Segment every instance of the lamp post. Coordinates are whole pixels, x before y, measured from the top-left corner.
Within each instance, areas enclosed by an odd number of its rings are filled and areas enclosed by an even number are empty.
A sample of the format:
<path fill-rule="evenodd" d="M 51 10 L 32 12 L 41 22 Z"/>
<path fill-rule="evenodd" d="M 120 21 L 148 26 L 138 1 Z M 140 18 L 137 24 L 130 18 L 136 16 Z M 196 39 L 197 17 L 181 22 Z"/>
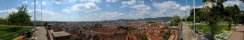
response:
<path fill-rule="evenodd" d="M 33 34 L 34 40 L 36 39 L 36 32 L 35 34 L 36 30 L 36 0 L 34 0 L 34 21 L 33 19 L 34 30 Z"/>
<path fill-rule="evenodd" d="M 44 1 L 41 0 L 41 21 L 42 21 L 42 14 L 43 16 L 42 9 L 42 2 Z M 42 22 L 41 22 L 41 23 L 42 23 Z"/>
<path fill-rule="evenodd" d="M 196 11 L 195 6 L 195 0 L 193 0 L 193 6 L 194 18 L 194 24 L 193 22 L 194 30 L 194 34 L 195 32 L 194 37 L 197 38 L 196 27 L 195 22 L 196 24 L 195 13 L 195 9 Z"/>
<path fill-rule="evenodd" d="M 185 13 L 185 20 L 187 23 L 187 12 L 188 10 L 186 8 Z M 187 6 L 187 0 L 186 1 L 185 6 Z"/>

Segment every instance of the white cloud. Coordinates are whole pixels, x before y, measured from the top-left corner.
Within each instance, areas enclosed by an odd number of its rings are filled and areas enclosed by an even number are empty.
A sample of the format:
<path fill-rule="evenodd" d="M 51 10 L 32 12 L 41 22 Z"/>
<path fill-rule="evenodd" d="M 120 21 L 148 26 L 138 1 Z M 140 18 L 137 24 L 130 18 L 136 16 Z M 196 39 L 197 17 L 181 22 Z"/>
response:
<path fill-rule="evenodd" d="M 123 17 L 125 14 L 124 13 L 114 12 L 105 12 L 101 13 L 97 13 L 91 16 L 94 17 L 91 19 L 100 20 L 98 21 L 103 20 L 115 20 L 123 18 Z"/>
<path fill-rule="evenodd" d="M 227 1 L 223 3 L 225 7 L 228 6 L 232 6 L 236 4 L 237 5 L 239 5 L 243 3 L 240 1 Z"/>
<path fill-rule="evenodd" d="M 36 4 L 37 6 L 38 2 L 33 3 L 35 2 L 30 3 L 33 5 Z"/>
<path fill-rule="evenodd" d="M 78 0 L 68 0 L 66 1 L 72 2 L 76 2 Z"/>
<path fill-rule="evenodd" d="M 36 5 L 41 5 L 42 4 L 44 6 L 48 4 L 44 1 L 40 2 L 39 2 L 37 0 Z M 33 2 L 30 4 L 34 5 L 34 2 Z"/>
<path fill-rule="evenodd" d="M 180 16 L 181 17 L 185 16 L 185 15 L 189 15 L 189 12 L 188 12 L 185 14 L 185 11 L 188 11 L 190 10 L 190 6 L 189 5 L 185 6 L 182 6 L 174 1 L 167 1 L 160 3 L 153 3 L 153 6 L 157 8 L 159 11 L 150 11 L 151 7 L 147 5 L 145 5 L 143 1 L 135 1 L 131 0 L 129 1 L 125 1 L 121 3 L 124 5 L 126 5 L 126 7 L 134 9 L 137 9 L 135 10 L 129 11 L 129 13 L 113 12 L 107 12 L 99 13 L 92 15 L 93 18 L 91 19 L 98 20 L 110 20 L 125 19 L 135 19 L 148 18 L 163 17 L 170 17 L 176 15 Z M 137 3 L 138 2 L 140 3 Z"/>
<path fill-rule="evenodd" d="M 7 16 L 13 12 L 16 12 L 18 10 L 14 8 L 12 8 L 10 9 L 0 10 L 0 18 L 4 18 L 9 17 Z"/>
<path fill-rule="evenodd" d="M 190 8 L 190 6 L 182 6 L 178 9 L 181 10 L 185 11 L 183 10 L 189 10 Z"/>
<path fill-rule="evenodd" d="M 236 5 L 239 6 L 240 9 L 243 10 L 244 10 L 244 3 L 238 0 L 230 0 L 232 1 L 227 1 L 223 3 L 224 7 Z"/>
<path fill-rule="evenodd" d="M 134 8 L 142 12 L 143 13 L 148 13 L 148 10 L 149 12 L 151 8 L 149 8 L 151 7 L 144 4 L 137 4 L 139 5 L 135 5 L 130 8 Z"/>
<path fill-rule="evenodd" d="M 51 10 L 42 10 L 42 12 L 43 14 L 42 15 L 44 15 L 42 16 L 43 19 L 42 21 L 89 21 L 89 20 L 86 20 L 86 18 L 83 17 L 78 17 L 78 16 L 72 15 L 72 16 L 69 16 L 69 14 L 61 13 L 60 12 L 56 12 Z M 41 20 L 41 9 L 38 9 L 36 10 L 36 20 Z M 33 21 L 34 18 L 33 18 L 33 15 L 34 15 L 34 10 L 30 10 L 30 11 L 28 11 L 30 15 L 31 15 L 32 17 L 31 17 Z M 87 17 L 88 18 L 88 17 Z M 82 18 L 82 19 L 81 19 Z"/>
<path fill-rule="evenodd" d="M 131 12 L 127 14 L 119 12 L 115 12 L 117 11 L 113 12 L 108 12 L 96 13 L 92 15 L 91 16 L 91 20 L 99 21 L 106 20 L 112 20 L 125 19 L 135 19 L 148 18 L 149 16 L 143 13 Z"/>
<path fill-rule="evenodd" d="M 204 5 L 199 5 L 201 6 L 197 6 L 194 8 L 203 8 Z M 192 7 L 193 7 L 193 6 L 192 5 Z"/>
<path fill-rule="evenodd" d="M 43 1 L 42 0 L 42 5 L 47 5 L 47 3 Z"/>
<path fill-rule="evenodd" d="M 27 2 L 29 1 L 25 1 L 21 3 L 26 4 L 29 3 Z"/>
<path fill-rule="evenodd" d="M 43 15 L 43 20 L 46 21 L 51 21 L 61 19 L 59 18 L 63 16 L 59 16 L 61 15 L 57 13 L 49 10 L 42 10 Z M 0 18 L 7 18 L 9 15 L 10 14 L 13 12 L 17 12 L 18 10 L 15 8 L 10 8 L 12 9 L 0 10 Z M 36 12 L 36 16 L 37 20 L 40 20 L 41 16 L 40 13 L 41 15 L 41 10 L 39 9 L 37 9 Z M 28 13 L 31 17 L 32 21 L 34 18 L 33 19 L 34 16 L 34 10 L 27 9 L 29 10 Z"/>
<path fill-rule="evenodd" d="M 56 4 L 61 4 L 62 0 L 54 0 L 52 1 Z"/>
<path fill-rule="evenodd" d="M 99 21 L 106 20 L 111 20 L 126 19 L 138 19 L 149 18 L 164 17 L 170 17 L 176 15 L 180 15 L 178 16 L 183 17 L 185 15 L 184 12 L 185 11 L 172 10 L 174 11 L 169 11 L 171 12 L 167 11 L 154 12 L 148 13 L 140 13 L 136 11 L 136 12 L 125 13 L 117 12 L 106 12 L 98 13 L 91 15 L 91 20 Z"/>
<path fill-rule="evenodd" d="M 77 12 L 81 11 L 88 12 L 95 11 L 101 9 L 93 2 L 88 2 L 83 4 L 79 3 L 81 4 L 76 4 L 70 7 L 63 10 L 62 11 L 70 13 L 73 12 Z"/>
<path fill-rule="evenodd" d="M 61 2 L 56 1 L 53 3 L 57 4 L 61 4 Z"/>
<path fill-rule="evenodd" d="M 106 2 L 110 2 L 115 3 L 119 1 L 117 0 L 106 0 Z"/>
<path fill-rule="evenodd" d="M 123 1 L 122 4 L 123 6 L 121 7 L 124 7 L 131 6 L 136 4 L 136 0 L 131 0 L 129 1 Z"/>
<path fill-rule="evenodd" d="M 63 18 L 63 16 L 61 16 L 61 14 L 48 10 L 42 10 L 43 16 L 43 20 L 46 21 L 56 21 L 54 20 L 59 21 L 63 21 L 59 19 Z M 0 18 L 7 18 L 9 15 L 10 14 L 13 12 L 17 12 L 18 10 L 16 8 L 12 8 L 10 9 L 0 10 Z M 37 9 L 36 12 L 36 19 L 39 20 L 41 19 L 41 9 Z M 33 18 L 34 16 L 34 10 L 32 10 L 28 9 L 28 15 L 32 16 L 31 17 L 31 20 L 35 19 Z"/>
<path fill-rule="evenodd" d="M 150 6 L 146 5 L 145 5 L 143 0 L 132 0 L 128 1 L 123 1 L 122 3 L 122 7 L 127 7 L 132 8 L 137 10 L 135 11 L 133 12 L 145 13 L 149 13 L 149 12 L 151 8 Z"/>
<path fill-rule="evenodd" d="M 158 14 L 158 16 L 172 16 L 177 15 L 182 17 L 186 15 L 185 12 L 185 11 L 189 11 L 191 7 L 187 5 L 188 6 L 183 6 L 179 4 L 174 1 L 164 1 L 166 2 L 158 3 L 153 3 L 153 6 L 159 10 L 161 10 L 157 13 L 155 13 L 155 15 Z M 187 12 L 187 15 L 189 15 L 189 12 Z"/>
<path fill-rule="evenodd" d="M 153 3 L 153 7 L 154 6 L 159 9 L 161 10 L 168 9 L 179 9 L 180 8 L 180 4 L 178 4 L 174 1 L 165 1 L 167 2 L 157 3 Z"/>
<path fill-rule="evenodd" d="M 60 21 L 60 19 L 64 16 L 61 16 L 61 14 L 48 10 L 44 10 L 40 11 L 42 10 L 41 9 L 37 9 L 36 12 L 36 20 L 41 20 L 41 17 L 44 18 L 43 19 L 43 21 Z M 29 10 L 28 12 L 30 16 L 33 16 L 31 17 L 33 21 L 34 17 L 34 10 Z M 41 11 L 42 12 L 42 15 L 43 16 L 41 16 Z"/>
<path fill-rule="evenodd" d="M 52 0 L 53 3 L 57 4 L 70 3 L 75 3 L 79 0 Z"/>
<path fill-rule="evenodd" d="M 101 2 L 101 0 L 79 0 L 82 2 Z"/>

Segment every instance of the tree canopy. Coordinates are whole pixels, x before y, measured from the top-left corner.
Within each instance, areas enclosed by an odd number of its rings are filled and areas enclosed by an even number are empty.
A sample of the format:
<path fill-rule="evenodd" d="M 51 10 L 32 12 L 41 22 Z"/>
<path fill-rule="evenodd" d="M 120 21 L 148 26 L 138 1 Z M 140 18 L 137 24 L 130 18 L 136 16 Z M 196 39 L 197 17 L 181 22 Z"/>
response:
<path fill-rule="evenodd" d="M 209 12 L 207 12 L 201 9 L 202 8 L 197 8 L 196 11 L 196 17 L 195 15 L 196 19 L 196 22 L 206 21 L 208 18 L 207 18 L 209 14 Z M 190 13 L 190 15 L 188 19 L 189 21 L 193 21 L 194 17 L 193 8 Z"/>
<path fill-rule="evenodd" d="M 15 12 L 12 12 L 8 17 L 8 22 L 11 24 L 24 25 L 29 25 L 31 23 L 30 19 L 31 21 L 30 17 L 32 16 L 29 16 L 27 10 L 28 12 L 27 7 L 26 5 L 22 5 L 16 9 L 19 11 Z"/>
<path fill-rule="evenodd" d="M 177 16 L 173 16 L 172 23 L 171 25 L 176 26 L 177 26 L 180 21 L 181 21 L 180 17 L 176 15 Z"/>
<path fill-rule="evenodd" d="M 0 24 L 6 24 L 7 22 L 7 20 L 3 18 L 0 18 Z"/>
<path fill-rule="evenodd" d="M 196 19 L 196 22 L 205 22 L 209 25 L 204 29 L 210 29 L 206 31 L 206 30 L 203 32 L 209 32 L 206 34 L 204 34 L 209 36 L 209 40 L 214 40 L 214 35 L 219 34 L 217 33 L 223 29 L 218 29 L 219 26 L 217 25 L 221 22 L 227 22 L 232 23 L 232 22 L 236 24 L 240 23 L 243 19 L 241 18 L 244 18 L 244 15 L 240 13 L 243 11 L 240 11 L 239 7 L 237 5 L 225 7 L 223 5 L 224 2 L 228 0 L 216 0 L 212 2 L 217 3 L 212 6 L 212 8 L 211 8 L 209 12 L 205 11 L 204 10 L 200 8 L 196 8 L 196 17 L 195 15 Z M 192 21 L 193 19 L 193 10 L 191 10 L 190 15 L 188 18 L 189 21 Z"/>
<path fill-rule="evenodd" d="M 239 0 L 243 2 L 244 2 L 244 0 Z"/>

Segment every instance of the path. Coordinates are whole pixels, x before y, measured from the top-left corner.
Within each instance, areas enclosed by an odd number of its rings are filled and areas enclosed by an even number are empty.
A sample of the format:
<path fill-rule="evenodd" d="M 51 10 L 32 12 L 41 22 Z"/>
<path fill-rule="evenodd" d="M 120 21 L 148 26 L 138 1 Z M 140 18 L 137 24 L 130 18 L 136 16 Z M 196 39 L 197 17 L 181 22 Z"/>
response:
<path fill-rule="evenodd" d="M 34 36 L 36 36 L 35 40 L 47 40 L 46 33 L 47 35 L 46 29 L 43 27 L 39 27 L 37 31 L 36 30 L 36 35 Z"/>
<path fill-rule="evenodd" d="M 182 33 L 183 39 L 184 40 L 192 40 L 193 36 L 193 32 L 191 30 L 189 26 L 188 27 L 185 21 L 183 24 L 182 31 L 183 29 L 183 35 Z"/>
<path fill-rule="evenodd" d="M 236 31 L 231 33 L 231 35 L 226 39 L 229 40 L 244 40 L 244 25 L 239 25 L 236 27 L 238 27 Z"/>

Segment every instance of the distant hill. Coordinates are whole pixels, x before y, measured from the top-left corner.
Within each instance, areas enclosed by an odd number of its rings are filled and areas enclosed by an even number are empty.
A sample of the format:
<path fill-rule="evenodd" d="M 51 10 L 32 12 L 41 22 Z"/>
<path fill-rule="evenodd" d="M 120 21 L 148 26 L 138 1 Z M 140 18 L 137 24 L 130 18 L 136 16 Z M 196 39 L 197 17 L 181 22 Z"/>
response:
<path fill-rule="evenodd" d="M 108 21 L 113 22 L 124 22 L 137 21 L 169 21 L 173 18 L 171 17 L 159 17 L 155 18 L 150 18 L 138 19 L 124 19 L 112 20 L 107 20 L 108 23 Z"/>
<path fill-rule="evenodd" d="M 91 21 L 77 22 L 67 22 L 53 21 L 37 21 L 37 24 L 40 25 L 40 23 L 44 23 L 42 22 L 47 23 L 45 22 L 52 24 L 68 24 L 66 23 L 71 24 L 82 24 L 93 23 L 91 24 L 98 23 L 106 23 L 110 22 L 108 23 L 122 22 L 130 22 L 134 21 L 132 22 L 139 21 L 161 21 L 162 22 L 169 21 L 173 18 L 171 17 L 158 17 L 156 18 L 151 18 L 137 19 L 124 19 L 112 20 L 98 21 Z"/>

